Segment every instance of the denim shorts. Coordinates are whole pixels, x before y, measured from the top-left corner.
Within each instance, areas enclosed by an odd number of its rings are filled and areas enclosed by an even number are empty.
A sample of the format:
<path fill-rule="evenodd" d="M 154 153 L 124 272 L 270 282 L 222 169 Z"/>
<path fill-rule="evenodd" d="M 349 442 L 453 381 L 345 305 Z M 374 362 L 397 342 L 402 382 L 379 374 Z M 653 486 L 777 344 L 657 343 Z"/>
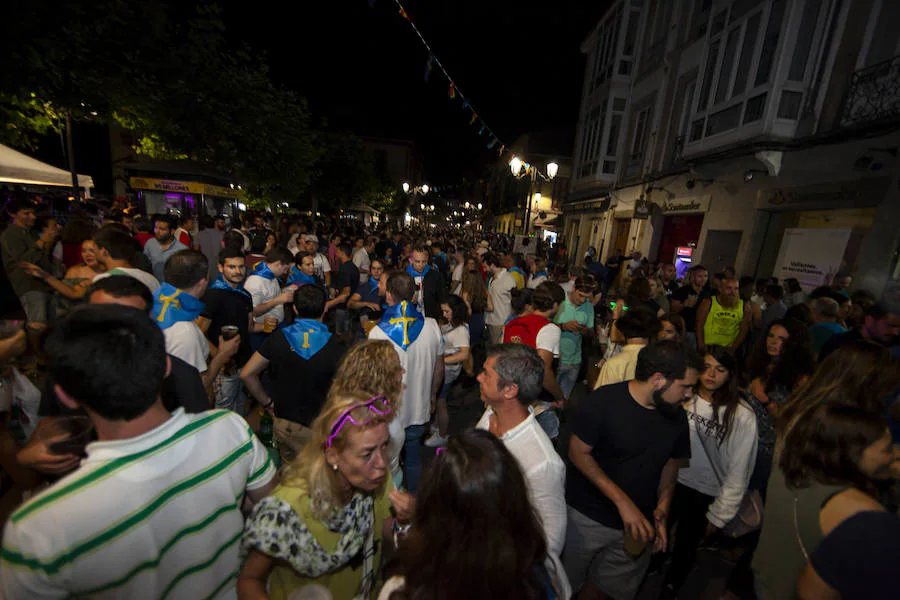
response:
<path fill-rule="evenodd" d="M 26 314 L 27 320 L 32 323 L 38 323 L 47 324 L 50 316 L 52 295 L 47 292 L 33 290 L 33 291 L 26 292 L 19 297 L 20 302 Z"/>

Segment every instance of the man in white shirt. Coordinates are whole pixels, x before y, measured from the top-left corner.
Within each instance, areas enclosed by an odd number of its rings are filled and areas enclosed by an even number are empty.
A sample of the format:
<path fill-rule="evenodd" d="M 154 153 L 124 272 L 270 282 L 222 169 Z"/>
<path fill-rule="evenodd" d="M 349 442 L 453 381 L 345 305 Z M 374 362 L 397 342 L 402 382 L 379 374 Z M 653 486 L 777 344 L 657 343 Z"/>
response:
<path fill-rule="evenodd" d="M 158 394 L 170 366 L 166 356 L 164 336 L 144 311 L 126 305 L 85 305 L 60 323 L 44 344 L 55 393 L 69 410 L 85 409 L 98 440 L 87 444 L 82 466 L 18 508 L 6 524 L 0 568 L 0 594 L 5 598 L 57 598 L 81 596 L 101 599 L 154 597 L 199 598 L 234 595 L 234 577 L 240 567 L 239 542 L 243 527 L 241 500 L 246 496 L 254 503 L 269 494 L 276 484 L 275 470 L 268 453 L 242 418 L 227 410 L 188 415 L 181 407 L 170 414 Z"/>
<path fill-rule="evenodd" d="M 140 269 L 133 268 L 129 261 L 135 251 L 133 239 L 127 234 L 113 227 L 103 227 L 95 233 L 93 239 L 98 248 L 97 257 L 99 263 L 104 267 L 106 271 L 94 277 L 93 282 L 115 275 L 125 275 L 136 279 L 145 285 L 154 294 L 160 286 L 159 281 L 152 275 Z"/>
<path fill-rule="evenodd" d="M 322 254 L 318 252 L 319 245 L 319 241 L 317 236 L 313 234 L 306 234 L 304 238 L 305 249 L 308 253 L 312 254 L 314 258 L 315 276 L 318 281 L 328 287 L 331 285 L 331 268 L 328 259 Z"/>
<path fill-rule="evenodd" d="M 220 336 L 218 347 L 212 346 L 196 322 L 205 305 L 200 300 L 208 286 L 208 262 L 203 254 L 195 250 L 183 250 L 168 258 L 165 267 L 166 281 L 154 294 L 154 304 L 150 315 L 164 332 L 166 352 L 181 359 L 196 368 L 200 373 L 205 388 L 211 386 L 220 370 L 237 351 L 240 343 L 240 336 L 224 342 Z M 214 360 L 207 362 L 212 353 Z"/>
<path fill-rule="evenodd" d="M 369 278 L 371 260 L 369 255 L 375 250 L 375 238 L 371 236 L 364 239 L 360 237 L 358 244 L 353 253 L 352 260 L 359 270 L 360 274 L 359 279 L 360 283 L 367 283 Z"/>
<path fill-rule="evenodd" d="M 493 253 L 486 253 L 483 258 L 483 262 L 490 269 L 491 275 L 488 286 L 488 291 L 494 310 L 485 313 L 485 322 L 488 328 L 490 343 L 498 343 L 502 340 L 503 328 L 509 318 L 513 314 L 511 302 L 511 291 L 516 288 L 516 283 L 514 278 L 506 269 L 502 267 L 499 259 Z"/>
<path fill-rule="evenodd" d="M 284 319 L 284 304 L 292 303 L 295 286 L 288 286 L 282 291 L 279 279 L 287 273 L 293 264 L 293 258 L 289 251 L 280 247 L 275 247 L 265 256 L 265 260 L 256 265 L 247 278 L 243 288 L 250 294 L 253 301 L 253 317 L 255 323 L 264 324 L 266 317 L 274 317 L 279 325 Z M 259 344 L 253 348 L 254 352 Z"/>
<path fill-rule="evenodd" d="M 413 278 L 408 273 L 396 271 L 382 278 L 387 308 L 381 322 L 369 332 L 369 339 L 390 340 L 393 344 L 404 370 L 404 391 L 399 414 L 393 421 L 391 430 L 392 444 L 391 453 L 392 471 L 396 474 L 399 458 L 399 444 L 405 434 L 405 455 L 406 487 L 412 494 L 416 491 L 422 469 L 421 448 L 421 439 L 424 435 L 434 407 L 444 374 L 443 345 L 440 328 L 435 320 L 420 313 L 412 302 L 416 287 Z"/>
<path fill-rule="evenodd" d="M 542 386 L 543 362 L 534 349 L 522 344 L 503 344 L 490 350 L 478 379 L 482 398 L 488 408 L 476 427 L 490 431 L 500 438 L 519 463 L 525 476 L 532 504 L 540 516 L 550 552 L 556 556 L 562 553 L 566 533 L 565 478 L 564 462 L 554 448 L 547 435 L 535 418 L 530 403 L 537 398 Z"/>

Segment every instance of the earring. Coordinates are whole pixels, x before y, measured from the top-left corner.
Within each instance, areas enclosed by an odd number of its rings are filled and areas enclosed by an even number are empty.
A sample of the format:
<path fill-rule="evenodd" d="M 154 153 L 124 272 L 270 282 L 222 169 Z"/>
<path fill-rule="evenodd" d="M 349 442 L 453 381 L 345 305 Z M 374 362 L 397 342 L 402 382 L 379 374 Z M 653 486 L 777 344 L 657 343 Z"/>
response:
<path fill-rule="evenodd" d="M 332 466 L 334 471 L 337 471 L 338 470 L 338 466 L 337 464 L 333 464 Z"/>

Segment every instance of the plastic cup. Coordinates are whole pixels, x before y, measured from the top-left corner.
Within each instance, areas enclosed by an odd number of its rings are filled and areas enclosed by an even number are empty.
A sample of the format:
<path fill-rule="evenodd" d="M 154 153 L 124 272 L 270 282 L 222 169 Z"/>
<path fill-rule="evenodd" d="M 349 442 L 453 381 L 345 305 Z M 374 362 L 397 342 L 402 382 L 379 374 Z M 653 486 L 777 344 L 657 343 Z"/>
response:
<path fill-rule="evenodd" d="M 234 325 L 226 325 L 222 326 L 220 330 L 222 338 L 227 341 L 236 337 L 239 333 L 239 328 Z"/>
<path fill-rule="evenodd" d="M 272 316 L 266 316 L 264 319 L 264 330 L 263 328 L 264 333 L 272 333 L 275 329 L 277 325 L 278 321 L 276 317 Z"/>
<path fill-rule="evenodd" d="M 646 549 L 647 543 L 634 538 L 627 534 L 624 535 L 624 548 L 627 554 L 635 558 L 640 557 Z"/>
<path fill-rule="evenodd" d="M 55 418 L 49 423 L 38 430 L 39 440 L 46 444 L 49 452 L 56 455 L 73 455 L 82 457 L 86 456 L 85 447 L 92 439 L 93 426 L 89 418 L 85 416 L 64 416 Z"/>

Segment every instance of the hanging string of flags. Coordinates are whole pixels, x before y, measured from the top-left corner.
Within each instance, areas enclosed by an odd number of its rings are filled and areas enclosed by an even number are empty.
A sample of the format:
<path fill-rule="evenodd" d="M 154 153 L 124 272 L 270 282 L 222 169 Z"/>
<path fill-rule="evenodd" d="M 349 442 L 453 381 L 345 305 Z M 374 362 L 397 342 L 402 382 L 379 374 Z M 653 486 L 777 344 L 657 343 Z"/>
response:
<path fill-rule="evenodd" d="M 478 114 L 471 102 L 445 68 L 428 43 L 399 0 L 393 0 L 398 9 L 400 16 L 404 18 L 425 48 L 428 56 L 425 66 L 424 81 L 428 84 L 433 70 L 436 66 L 448 81 L 448 96 L 450 100 L 460 99 L 462 109 L 470 113 L 469 126 L 478 126 L 477 135 L 486 137 L 485 146 L 490 150 L 497 148 L 498 156 L 502 156 L 506 150 L 506 146 Z M 376 0 L 368 0 L 369 7 L 374 8 Z"/>

